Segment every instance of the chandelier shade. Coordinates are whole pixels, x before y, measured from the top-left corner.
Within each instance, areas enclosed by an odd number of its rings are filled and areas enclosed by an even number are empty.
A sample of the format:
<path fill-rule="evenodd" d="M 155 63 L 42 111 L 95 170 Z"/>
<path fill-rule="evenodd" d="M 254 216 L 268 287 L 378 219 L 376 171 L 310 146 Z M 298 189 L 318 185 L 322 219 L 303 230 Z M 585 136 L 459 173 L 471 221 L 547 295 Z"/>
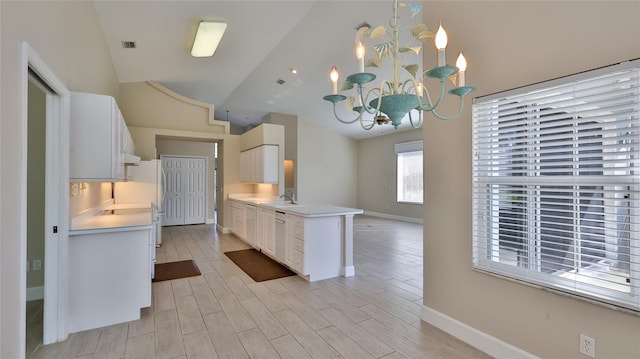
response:
<path fill-rule="evenodd" d="M 339 77 L 336 66 L 331 67 L 331 80 L 333 84 L 333 93 L 322 98 L 332 103 L 336 119 L 345 124 L 359 122 L 363 129 L 370 130 L 377 124 L 391 123 L 394 128 L 399 128 L 404 118 L 408 115 L 411 126 L 416 128 L 422 125 L 424 111 L 430 112 L 437 118 L 446 120 L 458 117 L 464 109 L 464 97 L 476 89 L 472 86 L 466 86 L 466 74 L 467 62 L 461 52 L 455 66 L 446 65 L 446 47 L 449 40 L 441 23 L 438 31 L 435 35 L 423 24 L 413 26 L 410 31 L 414 38 L 422 43 L 433 40 L 438 53 L 438 66 L 422 73 L 418 64 L 401 64 L 401 60 L 405 54 L 420 55 L 423 46 L 400 46 L 399 41 L 402 22 L 399 16 L 399 9 L 409 9 L 413 17 L 422 11 L 422 3 L 406 3 L 395 0 L 393 4 L 393 16 L 389 22 L 390 31 L 382 25 L 372 29 L 368 25 L 358 28 L 356 36 L 356 56 L 359 72 L 348 76 L 342 85 L 340 92 L 355 90 L 355 95 L 344 95 L 338 92 L 337 81 Z M 369 87 L 378 78 L 375 74 L 364 71 L 365 67 L 381 68 L 383 60 L 388 57 L 392 60 L 393 79 L 381 81 L 379 87 Z M 436 110 L 442 102 L 446 94 L 453 95 L 459 98 L 459 108 L 456 114 L 447 116 L 441 114 Z M 434 101 L 423 83 L 430 78 L 440 80 L 440 94 Z M 386 36 L 388 41 L 374 44 L 374 56 L 365 62 L 365 39 L 381 41 Z M 356 116 L 350 120 L 339 117 L 336 105 L 343 102 L 348 110 Z M 454 88 L 446 90 L 449 80 L 454 84 Z M 417 111 L 417 118 L 414 122 L 412 111 Z"/>

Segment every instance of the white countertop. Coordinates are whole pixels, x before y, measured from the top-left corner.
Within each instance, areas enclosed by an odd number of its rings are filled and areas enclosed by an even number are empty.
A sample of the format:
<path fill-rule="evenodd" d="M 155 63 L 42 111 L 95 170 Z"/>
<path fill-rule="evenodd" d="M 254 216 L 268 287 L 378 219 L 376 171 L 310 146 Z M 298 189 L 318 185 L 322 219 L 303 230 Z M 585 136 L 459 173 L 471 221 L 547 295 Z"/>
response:
<path fill-rule="evenodd" d="M 230 194 L 228 199 L 243 203 L 255 205 L 259 207 L 265 208 L 306 217 L 320 217 L 361 214 L 363 213 L 363 209 L 357 209 L 330 205 L 303 203 L 291 204 L 285 201 L 279 201 L 275 198 L 271 197 L 262 197 L 249 194 Z"/>
<path fill-rule="evenodd" d="M 151 203 L 116 204 L 108 203 L 103 204 L 103 205 L 93 208 L 78 216 L 71 219 L 70 235 L 77 234 L 86 233 L 86 231 L 99 230 L 113 230 L 134 229 L 131 227 L 144 227 L 152 225 L 152 212 Z M 105 210 L 110 211 L 115 214 L 100 214 Z"/>

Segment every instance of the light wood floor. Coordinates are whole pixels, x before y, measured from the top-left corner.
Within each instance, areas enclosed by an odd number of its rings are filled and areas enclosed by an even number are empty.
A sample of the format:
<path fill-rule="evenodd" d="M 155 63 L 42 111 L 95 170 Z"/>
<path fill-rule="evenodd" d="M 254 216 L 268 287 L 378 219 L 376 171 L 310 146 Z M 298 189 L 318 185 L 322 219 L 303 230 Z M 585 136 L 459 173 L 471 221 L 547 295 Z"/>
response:
<path fill-rule="evenodd" d="M 354 222 L 354 261 L 357 275 L 349 278 L 342 277 L 310 283 L 296 276 L 266 282 L 256 283 L 225 257 L 224 252 L 249 247 L 233 236 L 216 233 L 212 225 L 169 227 L 163 228 L 163 246 L 157 250 L 158 262 L 194 259 L 202 272 L 201 276 L 153 284 L 153 306 L 143 310 L 141 320 L 73 334 L 64 342 L 37 348 L 32 358 L 345 358 L 487 358 L 485 354 L 423 322 L 419 318 L 422 301 L 422 226 L 413 224 L 357 215 Z"/>

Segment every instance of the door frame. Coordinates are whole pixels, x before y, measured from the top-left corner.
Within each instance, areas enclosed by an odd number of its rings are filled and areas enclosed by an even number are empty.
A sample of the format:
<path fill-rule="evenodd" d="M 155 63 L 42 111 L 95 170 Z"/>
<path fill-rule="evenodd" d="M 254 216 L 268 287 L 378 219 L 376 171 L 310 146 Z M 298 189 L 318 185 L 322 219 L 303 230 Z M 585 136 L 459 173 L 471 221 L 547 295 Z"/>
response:
<path fill-rule="evenodd" d="M 26 268 L 27 222 L 27 186 L 28 99 L 29 69 L 39 76 L 44 83 L 51 91 L 46 92 L 46 140 L 45 170 L 46 174 L 45 189 L 45 243 L 44 270 L 45 277 L 43 323 L 43 344 L 48 344 L 66 339 L 68 335 L 67 326 L 67 269 L 68 247 L 69 200 L 69 144 L 70 94 L 66 87 L 26 41 L 21 42 L 21 150 L 22 156 L 20 172 L 22 190 L 21 195 L 20 234 L 21 268 Z M 25 329 L 26 307 L 26 272 L 20 271 L 21 283 L 20 293 L 22 322 L 20 335 L 23 353 L 26 339 Z M 52 232 L 55 225 L 58 233 Z"/>

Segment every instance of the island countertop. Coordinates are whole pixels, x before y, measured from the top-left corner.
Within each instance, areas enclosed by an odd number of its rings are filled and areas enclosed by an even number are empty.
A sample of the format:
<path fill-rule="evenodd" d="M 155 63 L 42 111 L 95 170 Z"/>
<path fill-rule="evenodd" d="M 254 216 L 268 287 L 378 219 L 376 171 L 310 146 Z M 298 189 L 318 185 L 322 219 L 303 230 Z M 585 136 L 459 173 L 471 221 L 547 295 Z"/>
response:
<path fill-rule="evenodd" d="M 228 198 L 231 200 L 246 204 L 256 205 L 255 206 L 274 210 L 301 216 L 306 217 L 320 217 L 363 214 L 363 210 L 359 209 L 337 206 L 321 204 L 303 203 L 290 204 L 290 203 L 283 201 L 278 201 L 278 199 L 273 197 L 261 197 L 251 194 L 230 194 Z"/>

